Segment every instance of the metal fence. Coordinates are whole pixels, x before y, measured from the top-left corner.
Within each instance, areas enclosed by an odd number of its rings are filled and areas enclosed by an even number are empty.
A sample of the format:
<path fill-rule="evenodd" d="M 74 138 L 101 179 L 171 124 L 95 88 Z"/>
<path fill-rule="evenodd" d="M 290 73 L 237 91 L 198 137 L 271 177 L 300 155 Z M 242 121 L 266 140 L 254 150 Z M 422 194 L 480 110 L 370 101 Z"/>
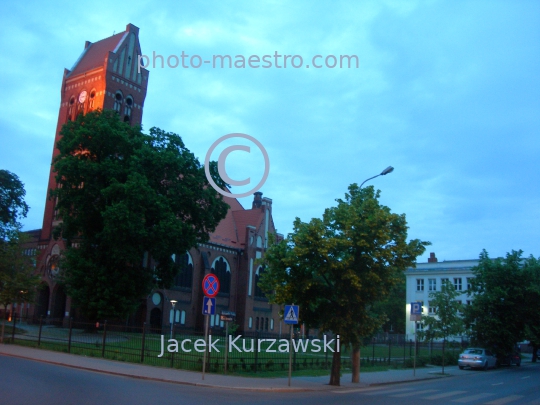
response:
<path fill-rule="evenodd" d="M 162 338 L 167 349 L 171 335 L 169 328 L 152 329 L 145 325 L 138 327 L 109 323 L 95 323 L 46 318 L 34 319 L 19 319 L 9 324 L 7 339 L 12 343 L 101 358 L 198 371 L 202 370 L 204 352 L 196 352 L 194 345 L 195 340 L 205 338 L 202 333 L 188 330 L 175 326 L 172 330 L 172 338 L 180 342 L 190 338 L 182 350 L 180 343 L 177 351 L 170 352 L 166 350 L 162 353 Z M 225 361 L 227 345 L 223 330 L 214 330 L 210 332 L 213 341 L 219 340 L 213 347 L 219 351 L 212 350 L 207 353 L 205 369 L 210 372 L 257 373 L 288 370 L 289 360 L 289 352 L 278 352 L 279 341 L 269 348 L 270 342 L 265 340 L 278 336 L 255 331 L 234 341 L 241 351 L 229 350 Z M 361 368 L 380 365 L 398 367 L 409 366 L 415 353 L 414 342 L 403 335 L 380 334 L 365 341 L 361 351 Z M 311 350 L 297 352 L 291 349 L 293 370 L 330 370 L 333 352 L 327 350 L 315 351 L 310 345 Z M 417 343 L 416 351 L 418 356 L 427 358 L 440 353 L 442 346 L 438 343 Z M 351 367 L 350 352 L 349 347 L 341 346 L 342 366 L 345 370 Z M 454 352 L 461 350 L 461 344 L 446 343 L 446 350 Z M 300 337 L 296 335 L 294 343 L 298 346 Z M 327 340 L 331 340 L 333 336 L 328 336 Z"/>

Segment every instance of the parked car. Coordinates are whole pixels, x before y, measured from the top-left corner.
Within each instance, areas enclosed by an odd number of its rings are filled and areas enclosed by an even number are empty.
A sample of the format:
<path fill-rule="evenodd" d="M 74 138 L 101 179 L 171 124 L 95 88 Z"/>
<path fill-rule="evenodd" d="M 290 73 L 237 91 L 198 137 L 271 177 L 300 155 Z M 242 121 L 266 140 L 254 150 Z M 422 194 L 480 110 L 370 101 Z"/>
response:
<path fill-rule="evenodd" d="M 460 369 L 464 369 L 465 367 L 476 368 L 486 370 L 491 367 L 493 368 L 497 366 L 497 359 L 491 351 L 487 349 L 481 348 L 467 348 L 464 352 L 460 354 L 458 361 L 458 365 Z"/>
<path fill-rule="evenodd" d="M 515 352 L 511 354 L 500 358 L 499 357 L 498 365 L 508 365 L 510 366 L 515 364 L 518 368 L 521 364 L 521 358 L 519 354 L 520 353 Z"/>

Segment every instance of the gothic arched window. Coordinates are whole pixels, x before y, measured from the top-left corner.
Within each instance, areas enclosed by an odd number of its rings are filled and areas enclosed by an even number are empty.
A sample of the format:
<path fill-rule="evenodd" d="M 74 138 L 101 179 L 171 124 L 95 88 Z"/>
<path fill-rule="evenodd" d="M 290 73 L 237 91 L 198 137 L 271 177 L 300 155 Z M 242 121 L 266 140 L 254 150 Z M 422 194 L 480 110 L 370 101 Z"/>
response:
<path fill-rule="evenodd" d="M 92 110 L 95 108 L 95 102 L 96 92 L 97 91 L 93 90 L 90 92 L 88 108 L 90 112 Z"/>
<path fill-rule="evenodd" d="M 73 95 L 70 99 L 68 106 L 67 118 L 66 121 L 72 121 L 75 107 L 75 98 Z"/>
<path fill-rule="evenodd" d="M 131 96 L 127 96 L 125 101 L 124 118 L 124 122 L 126 122 L 130 123 L 131 121 L 131 117 L 133 105 L 133 100 Z"/>
<path fill-rule="evenodd" d="M 260 278 L 264 272 L 265 270 L 263 266 L 259 266 L 259 268 L 257 270 L 255 277 L 255 297 L 265 298 L 265 294 L 264 293 L 261 289 L 259 285 L 259 282 Z"/>
<path fill-rule="evenodd" d="M 115 95 L 114 110 L 120 113 L 122 104 L 123 102 L 123 95 L 121 91 L 117 91 Z"/>
<path fill-rule="evenodd" d="M 186 253 L 182 255 L 175 255 L 174 261 L 181 269 L 179 274 L 175 277 L 174 282 L 174 286 L 184 289 L 192 290 L 193 274 L 193 262 L 191 257 L 189 253 Z"/>
<path fill-rule="evenodd" d="M 227 261 L 222 257 L 218 257 L 213 263 L 211 271 L 214 274 L 218 277 L 220 284 L 220 293 L 230 294 L 230 286 L 231 274 L 230 267 Z"/>

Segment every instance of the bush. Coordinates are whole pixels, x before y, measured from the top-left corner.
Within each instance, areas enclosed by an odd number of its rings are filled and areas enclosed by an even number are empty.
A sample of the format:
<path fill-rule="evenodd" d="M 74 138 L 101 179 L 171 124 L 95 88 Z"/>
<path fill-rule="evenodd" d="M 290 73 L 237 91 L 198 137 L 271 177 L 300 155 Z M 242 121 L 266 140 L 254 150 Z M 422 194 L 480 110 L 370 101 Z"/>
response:
<path fill-rule="evenodd" d="M 445 351 L 444 358 L 444 362 L 445 366 L 448 365 L 457 365 L 459 354 L 451 352 L 452 351 Z M 442 366 L 442 361 L 443 357 L 442 354 L 436 354 L 431 356 L 429 363 L 433 365 Z"/>
<path fill-rule="evenodd" d="M 416 367 L 424 367 L 429 362 L 429 358 L 420 356 L 416 358 Z M 405 360 L 403 367 L 406 368 L 413 368 L 414 366 L 414 360 L 413 358 L 409 358 Z"/>

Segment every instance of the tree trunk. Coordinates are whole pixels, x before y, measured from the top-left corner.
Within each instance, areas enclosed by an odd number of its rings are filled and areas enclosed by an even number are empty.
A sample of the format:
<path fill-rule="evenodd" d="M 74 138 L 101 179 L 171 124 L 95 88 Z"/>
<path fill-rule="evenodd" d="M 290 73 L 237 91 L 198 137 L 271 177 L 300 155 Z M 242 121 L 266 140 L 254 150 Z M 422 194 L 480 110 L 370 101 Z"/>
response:
<path fill-rule="evenodd" d="M 351 356 L 352 372 L 352 383 L 359 383 L 360 381 L 360 348 L 359 344 L 357 345 L 353 345 L 352 348 Z"/>
<path fill-rule="evenodd" d="M 341 353 L 337 351 L 337 342 L 336 342 L 332 360 L 331 372 L 329 385 L 340 386 L 340 377 L 341 357 Z"/>

